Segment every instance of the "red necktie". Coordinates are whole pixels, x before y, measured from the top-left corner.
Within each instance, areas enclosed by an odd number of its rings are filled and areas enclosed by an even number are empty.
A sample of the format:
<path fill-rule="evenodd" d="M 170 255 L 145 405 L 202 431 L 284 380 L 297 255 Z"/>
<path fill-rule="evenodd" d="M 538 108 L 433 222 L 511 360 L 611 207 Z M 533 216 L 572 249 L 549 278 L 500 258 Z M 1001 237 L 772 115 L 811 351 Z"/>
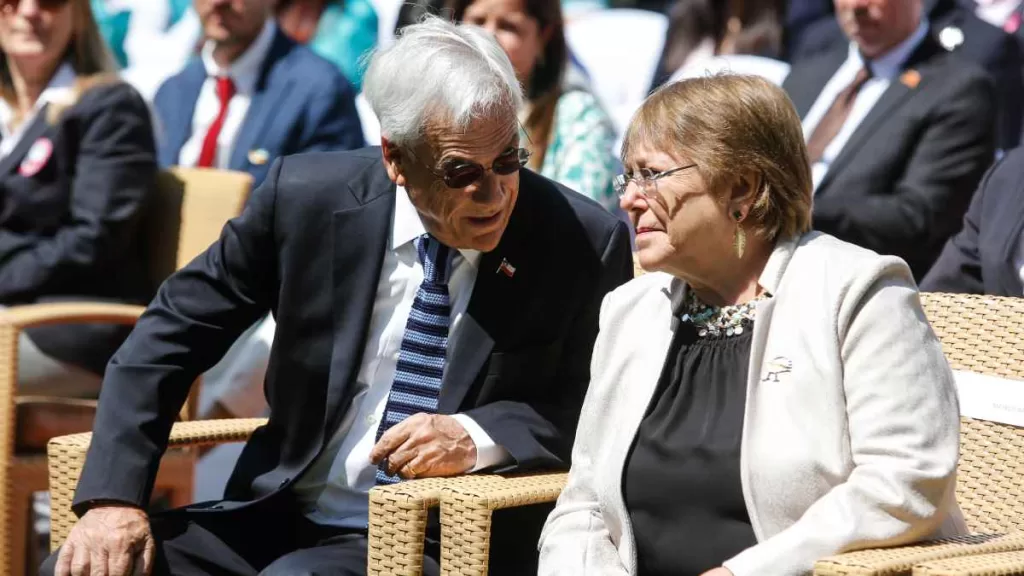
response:
<path fill-rule="evenodd" d="M 219 112 L 204 138 L 203 144 L 197 167 L 213 167 L 217 151 L 217 142 L 225 120 L 229 102 L 236 92 L 235 86 L 230 77 L 223 76 L 216 79 L 216 90 L 220 105 Z"/>

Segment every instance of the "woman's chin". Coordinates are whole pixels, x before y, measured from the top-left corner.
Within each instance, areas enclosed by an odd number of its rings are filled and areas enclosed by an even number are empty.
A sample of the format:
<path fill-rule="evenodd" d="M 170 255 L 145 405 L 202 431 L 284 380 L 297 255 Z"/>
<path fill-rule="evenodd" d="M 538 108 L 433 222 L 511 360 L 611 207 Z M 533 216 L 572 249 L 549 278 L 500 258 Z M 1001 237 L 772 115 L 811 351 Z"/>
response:
<path fill-rule="evenodd" d="M 641 268 L 646 272 L 653 272 L 660 271 L 664 262 L 665 256 L 664 250 L 659 249 L 657 246 L 638 246 L 636 257 Z"/>

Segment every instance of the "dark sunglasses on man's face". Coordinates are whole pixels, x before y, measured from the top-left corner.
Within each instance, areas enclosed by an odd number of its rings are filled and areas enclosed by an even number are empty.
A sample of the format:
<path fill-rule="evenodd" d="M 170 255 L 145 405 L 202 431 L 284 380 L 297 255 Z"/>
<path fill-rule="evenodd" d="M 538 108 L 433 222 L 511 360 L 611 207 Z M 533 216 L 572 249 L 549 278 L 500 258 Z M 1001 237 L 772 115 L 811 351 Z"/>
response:
<path fill-rule="evenodd" d="M 431 171 L 438 177 L 442 179 L 447 187 L 455 189 L 466 188 L 481 180 L 489 169 L 496 175 L 509 175 L 517 172 L 526 165 L 531 155 L 529 151 L 523 148 L 513 148 L 497 157 L 490 168 L 486 168 L 475 162 L 464 160 L 452 160 L 445 162 L 441 172 Z"/>
<path fill-rule="evenodd" d="M 69 2 L 69 0 L 33 0 L 40 10 L 49 11 L 53 11 L 61 8 Z M 18 8 L 22 0 L 0 0 L 0 10 L 8 14 L 15 12 Z"/>

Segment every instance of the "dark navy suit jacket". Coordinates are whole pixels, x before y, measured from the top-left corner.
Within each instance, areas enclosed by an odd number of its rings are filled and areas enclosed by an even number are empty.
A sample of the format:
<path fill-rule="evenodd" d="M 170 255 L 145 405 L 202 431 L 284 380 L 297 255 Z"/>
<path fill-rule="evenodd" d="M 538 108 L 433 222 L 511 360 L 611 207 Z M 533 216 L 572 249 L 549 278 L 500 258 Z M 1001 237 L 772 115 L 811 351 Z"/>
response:
<path fill-rule="evenodd" d="M 154 289 L 146 268 L 143 226 L 147 203 L 155 188 L 157 171 L 151 119 L 146 104 L 133 88 L 123 83 L 100 84 L 83 92 L 76 102 L 51 123 L 51 104 L 41 109 L 11 153 L 0 161 L 0 304 L 7 306 L 64 300 L 106 301 L 141 304 L 151 299 Z M 100 373 L 129 331 L 120 325 L 98 325 L 56 325 L 29 330 L 30 339 L 46 354 Z"/>
<path fill-rule="evenodd" d="M 261 183 L 275 157 L 308 151 L 354 149 L 365 145 L 355 105 L 353 88 L 335 66 L 277 30 L 276 34 L 264 63 L 247 113 L 236 139 L 228 167 L 233 170 L 249 172 L 253 177 L 255 186 Z M 181 148 L 190 139 L 194 110 L 207 74 L 201 59 L 195 57 L 181 72 L 165 81 L 155 97 L 154 105 L 159 121 L 158 161 L 162 167 L 177 165 Z M 249 153 L 258 150 L 266 151 L 267 155 Z"/>
<path fill-rule="evenodd" d="M 947 243 L 939 259 L 921 283 L 921 290 L 928 291 L 955 292 L 1021 297 L 1024 292 L 1024 285 L 1013 261 L 1020 247 L 1024 230 L 1024 147 L 1010 152 L 987 173 L 974 197 L 963 221 L 963 229 Z"/>
<path fill-rule="evenodd" d="M 196 377 L 219 360 L 240 333 L 270 311 L 278 322 L 264 386 L 270 409 L 269 423 L 254 434 L 242 453 L 216 513 L 227 513 L 287 490 L 320 454 L 351 405 L 393 217 L 396 188 L 385 172 L 379 147 L 357 151 L 301 154 L 277 160 L 240 217 L 228 223 L 219 241 L 167 281 L 107 368 L 91 446 L 76 494 L 75 508 L 79 513 L 93 500 L 108 499 L 144 505 L 148 500 L 169 430 Z M 597 334 L 600 305 L 606 293 L 633 277 L 627 226 L 589 199 L 524 169 L 517 202 L 497 249 L 482 255 L 469 305 L 450 343 L 439 401 L 439 413 L 466 413 L 512 455 L 510 470 L 567 467 L 579 414 L 588 384 L 591 352 Z M 516 269 L 511 277 L 500 270 L 505 260 Z M 541 522 L 532 536 L 517 538 L 534 546 Z"/>

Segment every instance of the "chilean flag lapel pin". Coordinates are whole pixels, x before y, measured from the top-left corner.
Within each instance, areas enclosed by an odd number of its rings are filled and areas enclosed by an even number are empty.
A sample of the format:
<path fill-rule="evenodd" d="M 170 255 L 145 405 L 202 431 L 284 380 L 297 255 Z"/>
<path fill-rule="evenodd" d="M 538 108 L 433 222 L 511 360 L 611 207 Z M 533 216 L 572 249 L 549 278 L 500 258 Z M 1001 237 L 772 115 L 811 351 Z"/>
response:
<path fill-rule="evenodd" d="M 508 277 L 508 278 L 512 278 L 516 272 L 516 268 L 507 261 L 507 259 L 503 258 L 501 263 L 495 273 L 502 273 Z"/>
<path fill-rule="evenodd" d="M 52 141 L 45 137 L 41 137 L 34 142 L 19 167 L 19 173 L 24 177 L 29 178 L 36 175 L 45 165 L 50 158 L 53 152 L 53 145 Z"/>

